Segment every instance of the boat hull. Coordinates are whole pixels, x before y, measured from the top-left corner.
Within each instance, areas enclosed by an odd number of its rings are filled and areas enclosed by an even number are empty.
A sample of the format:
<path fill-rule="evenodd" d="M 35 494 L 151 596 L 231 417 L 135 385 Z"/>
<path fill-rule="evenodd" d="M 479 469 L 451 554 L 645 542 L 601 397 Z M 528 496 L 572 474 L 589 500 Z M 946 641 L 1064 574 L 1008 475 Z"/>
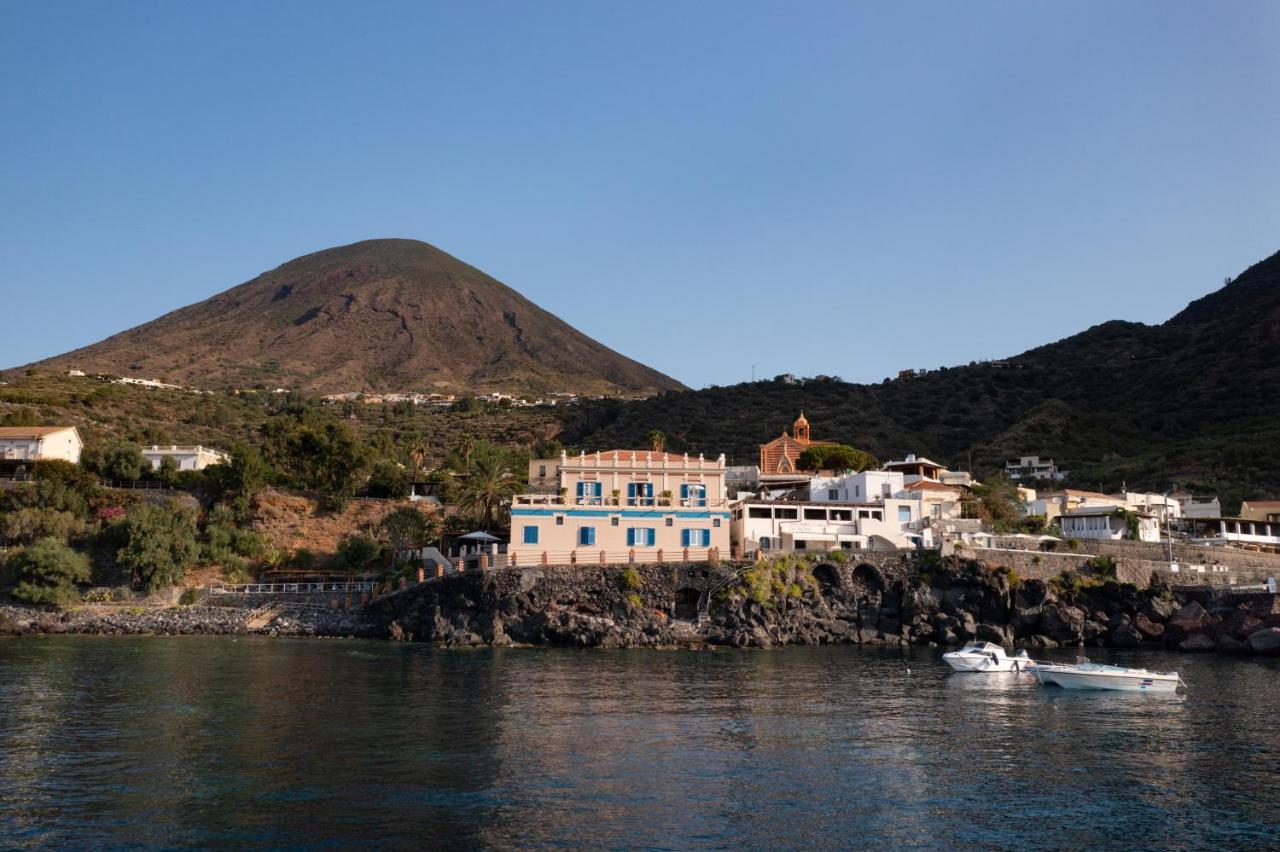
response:
<path fill-rule="evenodd" d="M 1128 691 L 1143 692 L 1174 692 L 1178 687 L 1180 680 L 1177 675 L 1168 675 L 1153 673 L 1133 673 L 1067 672 L 1058 670 L 1046 672 L 1039 676 L 1042 683 L 1051 682 L 1067 689 Z"/>
<path fill-rule="evenodd" d="M 979 673 L 1021 672 L 1027 668 L 1029 661 L 1018 658 L 1007 658 L 997 661 L 985 655 L 967 655 L 955 653 L 943 654 L 944 661 L 954 670 L 958 672 Z"/>

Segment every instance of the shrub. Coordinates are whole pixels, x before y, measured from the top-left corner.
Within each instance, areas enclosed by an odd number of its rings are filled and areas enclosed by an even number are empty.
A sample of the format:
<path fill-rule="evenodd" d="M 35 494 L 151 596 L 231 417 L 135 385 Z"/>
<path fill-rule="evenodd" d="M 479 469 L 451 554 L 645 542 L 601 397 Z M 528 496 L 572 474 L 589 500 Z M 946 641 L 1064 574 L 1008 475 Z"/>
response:
<path fill-rule="evenodd" d="M 636 608 L 640 608 L 642 604 L 640 596 L 636 592 L 627 593 L 626 600 L 630 605 Z"/>
<path fill-rule="evenodd" d="M 181 594 L 178 600 L 179 605 L 186 606 L 191 606 L 196 604 L 199 599 L 199 591 L 195 588 L 186 588 Z"/>
<path fill-rule="evenodd" d="M 377 541 L 365 534 L 357 534 L 346 538 L 339 544 L 338 551 L 339 560 L 341 564 L 353 570 L 362 568 L 377 558 L 381 555 L 381 547 Z"/>
<path fill-rule="evenodd" d="M 410 490 L 409 472 L 390 459 L 380 459 L 373 464 L 366 486 L 366 492 L 368 496 L 400 500 L 408 497 Z"/>
<path fill-rule="evenodd" d="M 638 571 L 633 567 L 628 567 L 622 573 L 621 580 L 624 588 L 630 590 L 636 590 L 641 588 L 642 584 L 642 579 Z"/>
<path fill-rule="evenodd" d="M 7 565 L 13 572 L 17 582 L 11 593 L 16 599 L 35 604 L 65 605 L 76 597 L 76 585 L 89 582 L 90 566 L 87 557 L 73 550 L 65 544 L 53 538 L 43 538 L 9 557 Z"/>

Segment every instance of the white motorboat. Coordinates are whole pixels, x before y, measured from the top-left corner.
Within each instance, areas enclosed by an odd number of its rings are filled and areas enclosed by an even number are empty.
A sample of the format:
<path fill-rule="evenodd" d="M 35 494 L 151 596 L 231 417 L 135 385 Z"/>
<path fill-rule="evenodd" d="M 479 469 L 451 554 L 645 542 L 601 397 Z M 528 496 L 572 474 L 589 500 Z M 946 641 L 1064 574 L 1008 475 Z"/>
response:
<path fill-rule="evenodd" d="M 959 650 L 943 654 L 943 660 L 955 670 L 961 672 L 1010 672 L 1027 671 L 1032 668 L 1033 662 L 1024 650 L 1011 657 L 1007 655 L 1002 647 L 993 643 L 980 641 L 972 641 Z"/>
<path fill-rule="evenodd" d="M 1068 689 L 1087 689 L 1150 692 L 1175 692 L 1179 686 L 1185 686 L 1178 673 L 1153 672 L 1145 669 L 1129 668 L 1095 663 L 1083 659 L 1075 664 L 1036 663 L 1033 672 L 1042 685 L 1055 684 Z"/>

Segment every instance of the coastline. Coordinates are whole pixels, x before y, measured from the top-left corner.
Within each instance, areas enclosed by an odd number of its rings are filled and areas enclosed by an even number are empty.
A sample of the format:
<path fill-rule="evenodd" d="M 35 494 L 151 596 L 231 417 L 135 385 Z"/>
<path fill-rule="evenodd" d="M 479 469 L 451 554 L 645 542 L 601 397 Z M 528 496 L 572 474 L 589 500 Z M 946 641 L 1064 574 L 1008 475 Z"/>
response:
<path fill-rule="evenodd" d="M 260 602 L 249 605 L 134 606 L 92 604 L 64 611 L 0 604 L 0 636 L 82 635 L 239 635 L 420 641 L 443 647 L 704 648 L 766 649 L 791 645 L 922 646 L 943 649 L 977 639 L 1036 652 L 1044 649 L 1105 647 L 1260 656 L 1280 654 L 1280 601 L 1274 595 L 1243 598 L 1227 590 L 1173 591 L 1155 576 L 1146 588 L 1094 577 L 1069 585 L 1043 580 L 1020 580 L 1009 570 L 948 556 L 925 573 L 905 576 L 864 564 L 839 566 L 792 561 L 760 573 L 707 565 L 579 566 L 569 569 L 504 569 L 448 575 L 386 593 L 350 610 L 296 601 Z"/>

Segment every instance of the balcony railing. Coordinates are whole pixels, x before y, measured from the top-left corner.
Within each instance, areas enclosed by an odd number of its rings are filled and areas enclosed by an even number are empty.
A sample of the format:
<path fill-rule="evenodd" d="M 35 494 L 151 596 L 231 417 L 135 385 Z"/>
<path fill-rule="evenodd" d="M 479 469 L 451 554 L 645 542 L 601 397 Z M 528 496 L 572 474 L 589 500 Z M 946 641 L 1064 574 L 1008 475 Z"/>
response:
<path fill-rule="evenodd" d="M 541 494 L 521 494 L 514 496 L 512 506 L 517 507 L 611 508 L 625 509 L 646 508 L 724 509 L 730 505 L 731 501 L 717 498 L 642 497 L 631 498 L 623 496 L 619 498 L 586 496 L 582 497 Z"/>

